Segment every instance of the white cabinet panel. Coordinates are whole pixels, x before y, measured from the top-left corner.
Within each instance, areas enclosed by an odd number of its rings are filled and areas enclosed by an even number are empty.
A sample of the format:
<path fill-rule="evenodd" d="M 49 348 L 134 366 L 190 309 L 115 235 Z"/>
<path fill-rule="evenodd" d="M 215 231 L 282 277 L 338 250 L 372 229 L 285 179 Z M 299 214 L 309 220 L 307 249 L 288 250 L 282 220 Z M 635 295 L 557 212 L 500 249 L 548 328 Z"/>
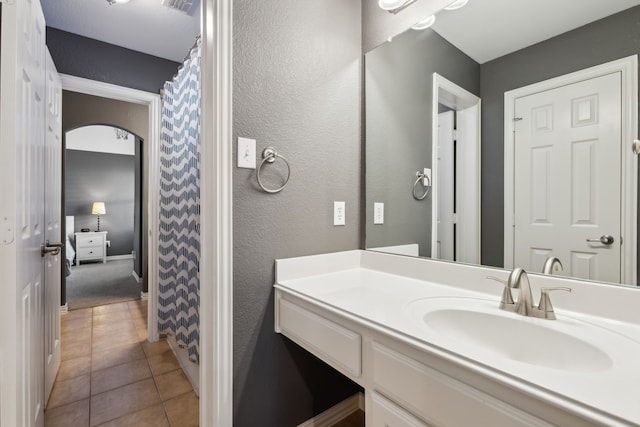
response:
<path fill-rule="evenodd" d="M 429 426 L 398 406 L 394 404 L 377 393 L 373 393 L 372 397 L 373 427 L 429 427 Z"/>
<path fill-rule="evenodd" d="M 279 300 L 279 323 L 282 333 L 337 369 L 345 371 L 355 376 L 360 376 L 362 371 L 361 344 L 361 336 L 354 332 L 288 301 Z"/>
<path fill-rule="evenodd" d="M 372 350 L 373 369 L 372 369 L 374 388 L 421 418 L 434 425 L 453 427 L 483 426 L 502 427 L 523 427 L 542 426 L 551 427 L 547 423 L 448 376 L 417 361 L 377 343 L 372 343 Z"/>

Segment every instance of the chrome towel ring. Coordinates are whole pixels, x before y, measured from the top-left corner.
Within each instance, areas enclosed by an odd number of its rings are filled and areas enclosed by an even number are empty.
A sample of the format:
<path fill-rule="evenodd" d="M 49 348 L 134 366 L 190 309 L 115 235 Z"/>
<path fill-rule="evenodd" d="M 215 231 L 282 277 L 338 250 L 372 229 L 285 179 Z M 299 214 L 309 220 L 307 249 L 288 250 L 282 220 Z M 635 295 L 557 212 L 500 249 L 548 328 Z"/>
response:
<path fill-rule="evenodd" d="M 431 181 L 429 177 L 422 172 L 418 170 L 416 173 L 416 179 L 413 185 L 412 195 L 414 199 L 420 201 L 425 199 L 429 193 L 431 188 Z M 423 183 L 424 178 L 428 181 L 427 185 L 421 184 L 427 190 L 421 195 L 417 195 L 416 192 L 419 183 Z"/>
<path fill-rule="evenodd" d="M 291 168 L 289 163 L 286 158 L 279 154 L 277 152 L 273 147 L 266 147 L 262 153 L 263 159 L 260 164 L 257 170 L 256 175 L 258 184 L 265 192 L 270 193 L 276 193 L 282 191 L 287 185 L 289 181 L 291 174 Z M 285 163 L 287 167 L 287 175 L 282 186 L 278 188 L 274 189 L 270 189 L 266 187 L 262 182 L 260 174 L 264 165 L 268 163 L 274 163 L 277 158 L 282 159 Z"/>

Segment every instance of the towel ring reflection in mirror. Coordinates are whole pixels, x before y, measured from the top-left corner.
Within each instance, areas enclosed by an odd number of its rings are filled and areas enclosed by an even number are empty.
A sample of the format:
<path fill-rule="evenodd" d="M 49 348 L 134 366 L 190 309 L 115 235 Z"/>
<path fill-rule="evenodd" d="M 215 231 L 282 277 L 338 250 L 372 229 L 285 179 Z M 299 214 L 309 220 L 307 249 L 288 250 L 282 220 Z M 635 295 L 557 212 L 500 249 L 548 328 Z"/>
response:
<path fill-rule="evenodd" d="M 287 185 L 289 181 L 291 174 L 291 168 L 289 163 L 286 158 L 279 154 L 277 152 L 273 147 L 266 147 L 262 153 L 263 159 L 260 164 L 257 170 L 256 175 L 258 184 L 265 192 L 270 193 L 276 193 L 282 191 Z M 287 174 L 285 179 L 283 185 L 275 189 L 266 188 L 261 179 L 261 173 L 263 166 L 269 163 L 274 163 L 277 158 L 283 160 L 287 168 Z"/>
<path fill-rule="evenodd" d="M 416 179 L 413 185 L 412 195 L 414 199 L 420 201 L 425 199 L 429 193 L 431 188 L 431 179 L 425 173 L 418 170 L 416 173 Z M 425 190 L 424 190 L 422 195 L 416 193 L 420 182 Z M 428 181 L 425 185 L 424 180 Z"/>

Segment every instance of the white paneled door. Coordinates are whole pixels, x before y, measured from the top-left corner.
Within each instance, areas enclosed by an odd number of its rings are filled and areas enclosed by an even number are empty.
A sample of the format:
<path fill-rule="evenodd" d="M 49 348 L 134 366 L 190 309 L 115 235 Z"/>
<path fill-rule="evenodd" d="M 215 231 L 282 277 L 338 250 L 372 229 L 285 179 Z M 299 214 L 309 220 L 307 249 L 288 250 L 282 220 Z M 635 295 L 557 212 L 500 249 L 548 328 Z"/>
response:
<path fill-rule="evenodd" d="M 455 169 L 454 130 L 454 111 L 451 110 L 438 114 L 438 174 L 436 182 L 438 186 L 438 212 L 437 245 L 438 250 L 434 257 L 439 259 L 450 260 L 455 260 L 454 244 L 455 240 L 455 236 L 454 232 L 455 226 Z"/>
<path fill-rule="evenodd" d="M 60 79 L 52 59 L 47 50 L 46 75 L 46 99 L 45 170 L 44 196 L 45 208 L 45 241 L 59 243 L 64 241 L 61 231 L 62 145 L 62 88 Z M 61 355 L 60 324 L 60 280 L 63 261 L 62 251 L 57 254 L 51 253 L 44 256 L 44 335 L 45 379 L 45 402 L 48 401 L 60 364 Z"/>
<path fill-rule="evenodd" d="M 20 0 L 2 3 L 0 65 L 0 262 L 2 296 L 0 303 L 0 425 L 10 427 L 40 427 L 44 425 L 45 387 L 45 314 L 53 302 L 46 295 L 44 288 L 52 287 L 59 291 L 59 276 L 46 284 L 44 262 L 52 255 L 41 256 L 41 246 L 47 238 L 49 220 L 45 216 L 45 182 L 52 186 L 60 183 L 60 179 L 50 175 L 46 147 L 46 116 L 47 112 L 45 24 L 44 17 L 38 0 Z M 53 212 L 53 204 L 47 208 Z"/>
<path fill-rule="evenodd" d="M 615 72 L 610 74 L 519 98 L 515 102 L 515 137 L 514 170 L 515 230 L 514 264 L 531 271 L 541 271 L 545 259 L 551 255 L 559 257 L 564 265 L 564 272 L 574 277 L 619 283 L 621 279 L 621 130 L 621 73 Z"/>

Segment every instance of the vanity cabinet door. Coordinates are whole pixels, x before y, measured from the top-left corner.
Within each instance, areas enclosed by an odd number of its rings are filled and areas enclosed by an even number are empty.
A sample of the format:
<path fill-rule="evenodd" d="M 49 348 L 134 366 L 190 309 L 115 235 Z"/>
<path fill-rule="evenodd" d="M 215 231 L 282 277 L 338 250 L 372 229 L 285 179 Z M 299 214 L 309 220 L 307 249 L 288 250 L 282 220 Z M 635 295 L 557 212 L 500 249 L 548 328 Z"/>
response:
<path fill-rule="evenodd" d="M 374 392 L 372 397 L 373 427 L 430 427 L 400 407 L 394 404 L 382 396 Z"/>

